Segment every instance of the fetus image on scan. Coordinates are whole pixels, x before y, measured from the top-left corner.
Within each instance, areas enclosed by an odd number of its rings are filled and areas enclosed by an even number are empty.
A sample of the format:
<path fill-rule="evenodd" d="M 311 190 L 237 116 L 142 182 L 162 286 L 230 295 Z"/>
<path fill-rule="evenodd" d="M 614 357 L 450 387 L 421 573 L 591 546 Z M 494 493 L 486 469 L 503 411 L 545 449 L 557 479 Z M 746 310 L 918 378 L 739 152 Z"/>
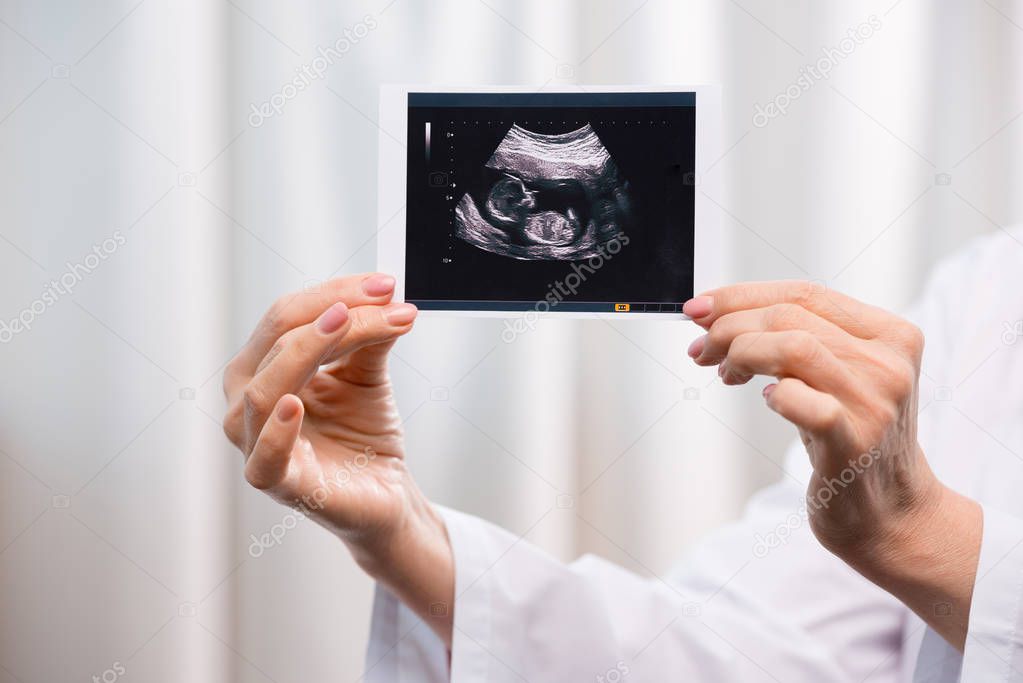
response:
<path fill-rule="evenodd" d="M 598 247 L 623 233 L 632 216 L 629 199 L 629 187 L 609 153 L 590 125 L 586 125 L 574 131 L 553 135 L 538 134 L 514 124 L 485 165 L 495 178 L 485 198 L 478 199 L 466 192 L 455 208 L 456 236 L 470 244 L 495 254 L 523 260 L 583 260 L 599 254 Z"/>

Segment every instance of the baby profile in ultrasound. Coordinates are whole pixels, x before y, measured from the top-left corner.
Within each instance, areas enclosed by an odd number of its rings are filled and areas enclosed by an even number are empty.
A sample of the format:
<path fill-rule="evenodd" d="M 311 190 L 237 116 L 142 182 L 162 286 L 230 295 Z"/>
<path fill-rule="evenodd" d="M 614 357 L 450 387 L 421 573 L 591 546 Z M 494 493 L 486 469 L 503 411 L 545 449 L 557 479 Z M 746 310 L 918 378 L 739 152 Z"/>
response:
<path fill-rule="evenodd" d="M 455 235 L 467 243 L 492 253 L 522 260 L 582 260 L 598 255 L 600 246 L 624 233 L 632 218 L 629 195 L 629 187 L 607 149 L 589 124 L 568 133 L 549 135 L 532 132 L 516 124 L 511 127 L 484 167 L 486 194 L 478 197 L 467 191 L 455 208 Z"/>

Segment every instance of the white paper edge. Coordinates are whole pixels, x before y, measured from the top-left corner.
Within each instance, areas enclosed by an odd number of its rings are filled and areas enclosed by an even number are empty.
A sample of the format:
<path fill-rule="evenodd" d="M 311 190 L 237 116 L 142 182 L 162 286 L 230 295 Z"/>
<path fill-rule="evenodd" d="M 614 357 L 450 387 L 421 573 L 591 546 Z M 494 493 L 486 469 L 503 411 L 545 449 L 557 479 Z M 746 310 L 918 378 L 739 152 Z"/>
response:
<path fill-rule="evenodd" d="M 377 224 L 378 271 L 394 275 L 397 280 L 394 301 L 404 301 L 406 191 L 407 97 L 409 92 L 512 92 L 591 93 L 614 92 L 695 92 L 697 101 L 696 124 L 696 178 L 694 214 L 694 293 L 701 293 L 717 283 L 720 277 L 721 250 L 720 214 L 707 196 L 719 196 L 719 180 L 706 172 L 720 157 L 721 107 L 721 90 L 717 85 L 638 85 L 616 86 L 601 85 L 513 86 L 466 86 L 387 84 L 381 86 L 379 112 L 378 218 Z M 681 313 L 626 313 L 559 311 L 555 309 L 542 314 L 542 318 L 627 320 L 688 319 Z M 421 310 L 419 316 L 444 317 L 520 318 L 528 311 Z"/>

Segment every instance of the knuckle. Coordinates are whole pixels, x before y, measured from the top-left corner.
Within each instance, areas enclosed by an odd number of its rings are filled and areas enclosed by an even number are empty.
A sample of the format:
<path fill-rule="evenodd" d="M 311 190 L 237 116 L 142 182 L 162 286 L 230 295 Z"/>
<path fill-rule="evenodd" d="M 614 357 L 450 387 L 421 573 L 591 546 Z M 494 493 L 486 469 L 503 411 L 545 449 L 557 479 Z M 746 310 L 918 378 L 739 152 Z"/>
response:
<path fill-rule="evenodd" d="M 267 311 L 260 325 L 260 334 L 268 336 L 279 337 L 288 331 L 287 320 L 285 313 L 291 300 L 291 297 L 283 297 L 276 300 Z"/>
<path fill-rule="evenodd" d="M 919 358 L 923 351 L 925 343 L 925 337 L 922 330 L 917 326 L 911 323 L 905 322 L 903 332 L 907 346 L 915 359 Z"/>
<path fill-rule="evenodd" d="M 269 356 L 278 354 L 285 350 L 294 338 L 295 336 L 293 332 L 286 332 L 276 338 L 270 348 L 267 355 Z"/>
<path fill-rule="evenodd" d="M 239 403 L 235 403 L 229 409 L 225 415 L 222 425 L 225 435 L 233 445 L 239 448 L 243 447 L 244 430 L 242 425 L 243 421 Z"/>
<path fill-rule="evenodd" d="M 265 413 L 269 408 L 268 399 L 263 390 L 251 382 L 243 391 L 242 402 L 245 415 L 253 415 Z"/>
<path fill-rule="evenodd" d="M 792 283 L 790 291 L 790 302 L 806 309 L 812 302 L 817 294 L 817 289 L 812 282 L 805 280 L 797 280 Z"/>
<path fill-rule="evenodd" d="M 750 348 L 758 335 L 751 337 L 744 335 L 739 335 L 732 339 L 725 354 L 725 360 L 730 366 L 737 367 L 741 364 L 748 355 Z"/>
<path fill-rule="evenodd" d="M 287 335 L 285 335 L 276 339 L 265 356 L 260 362 L 257 373 L 261 371 L 286 349 L 288 345 Z"/>
<path fill-rule="evenodd" d="M 256 470 L 246 467 L 244 474 L 246 482 L 252 487 L 259 490 L 266 490 L 270 485 Z"/>
<path fill-rule="evenodd" d="M 815 337 L 806 331 L 798 330 L 786 335 L 783 339 L 781 347 L 782 354 L 793 363 L 811 365 L 819 360 L 821 348 Z"/>
<path fill-rule="evenodd" d="M 720 349 L 727 346 L 730 336 L 728 320 L 726 316 L 714 323 L 707 331 L 707 346 L 713 348 Z"/>
<path fill-rule="evenodd" d="M 268 354 L 268 358 L 271 359 L 281 354 L 286 353 L 301 356 L 308 352 L 309 346 L 309 337 L 298 330 L 291 330 L 277 339 Z"/>
<path fill-rule="evenodd" d="M 289 352 L 296 356 L 303 358 L 318 356 L 323 354 L 327 341 L 327 337 L 320 335 L 312 330 L 312 325 L 304 329 L 295 331 L 285 337 L 284 342 L 286 346 L 290 348 Z"/>
<path fill-rule="evenodd" d="M 713 333 L 713 328 L 707 334 L 707 340 L 711 342 L 727 360 L 732 361 L 738 360 L 741 352 L 739 341 L 744 337 L 743 333 L 736 336 L 725 336 L 724 331 L 719 331 L 716 339 Z"/>
<path fill-rule="evenodd" d="M 277 338 L 260 364 L 257 372 L 262 370 L 273 362 L 277 357 L 287 354 L 287 359 L 304 359 L 309 357 L 322 355 L 323 351 L 312 339 L 312 335 L 308 334 L 305 330 L 298 328 L 289 331 Z"/>
<path fill-rule="evenodd" d="M 791 329 L 802 309 L 798 304 L 788 303 L 779 303 L 769 306 L 764 310 L 763 325 L 766 330 L 777 331 Z"/>
<path fill-rule="evenodd" d="M 788 365 L 793 368 L 800 367 L 816 367 L 820 362 L 825 350 L 818 339 L 807 331 L 799 329 L 788 332 L 788 337 L 785 341 L 782 354 Z"/>
<path fill-rule="evenodd" d="M 842 416 L 842 410 L 840 405 L 837 401 L 831 400 L 825 402 L 820 411 L 820 426 L 826 430 L 832 429 L 838 426 Z"/>
<path fill-rule="evenodd" d="M 890 351 L 885 356 L 876 361 L 876 372 L 871 383 L 874 389 L 873 395 L 865 398 L 866 403 L 891 403 L 897 406 L 903 405 L 907 399 L 911 398 L 917 390 L 918 372 L 915 364 L 907 360 L 897 352 Z"/>
<path fill-rule="evenodd" d="M 904 362 L 898 362 L 894 366 L 890 371 L 891 380 L 896 393 L 900 397 L 905 396 L 914 391 L 917 380 L 917 374 L 914 366 Z"/>
<path fill-rule="evenodd" d="M 361 310 L 353 311 L 351 317 L 351 326 L 350 335 L 356 340 L 362 340 L 373 335 L 374 329 L 378 326 L 377 321 L 382 320 L 381 313 L 376 309 L 367 310 L 364 308 Z"/>

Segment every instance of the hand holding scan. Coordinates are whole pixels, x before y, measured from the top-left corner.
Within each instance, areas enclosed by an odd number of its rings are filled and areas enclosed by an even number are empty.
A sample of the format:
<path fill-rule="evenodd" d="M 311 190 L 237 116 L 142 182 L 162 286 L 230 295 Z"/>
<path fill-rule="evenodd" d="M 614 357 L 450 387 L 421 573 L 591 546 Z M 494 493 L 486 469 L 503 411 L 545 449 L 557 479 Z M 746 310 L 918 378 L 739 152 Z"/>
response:
<path fill-rule="evenodd" d="M 715 290 L 686 302 L 684 311 L 708 333 L 693 342 L 688 352 L 700 366 L 717 364 L 724 384 L 744 384 L 758 374 L 779 379 L 763 391 L 768 406 L 797 427 L 814 469 L 807 494 L 811 528 L 821 544 L 883 588 L 898 596 L 951 642 L 962 647 L 979 546 L 980 506 L 941 484 L 931 470 L 917 441 L 917 392 L 924 339 L 919 329 L 893 314 L 807 282 L 745 283 Z M 952 602 L 961 618 L 934 620 L 934 603 Z M 952 548 L 946 536 L 961 527 Z M 928 553 L 940 553 L 942 557 L 927 558 Z"/>
<path fill-rule="evenodd" d="M 397 338 L 411 330 L 418 311 L 412 304 L 390 303 L 395 279 L 376 274 L 341 278 L 326 283 L 316 292 L 299 292 L 283 297 L 269 309 L 250 339 L 225 371 L 224 388 L 230 405 L 224 421 L 225 433 L 246 457 L 245 479 L 283 504 L 295 506 L 340 537 L 366 571 L 389 586 L 412 606 L 423 603 L 424 614 L 432 603 L 449 600 L 450 559 L 443 524 L 424 499 L 406 469 L 401 425 L 386 366 L 387 356 Z M 428 587 L 410 596 L 409 586 Z"/>

